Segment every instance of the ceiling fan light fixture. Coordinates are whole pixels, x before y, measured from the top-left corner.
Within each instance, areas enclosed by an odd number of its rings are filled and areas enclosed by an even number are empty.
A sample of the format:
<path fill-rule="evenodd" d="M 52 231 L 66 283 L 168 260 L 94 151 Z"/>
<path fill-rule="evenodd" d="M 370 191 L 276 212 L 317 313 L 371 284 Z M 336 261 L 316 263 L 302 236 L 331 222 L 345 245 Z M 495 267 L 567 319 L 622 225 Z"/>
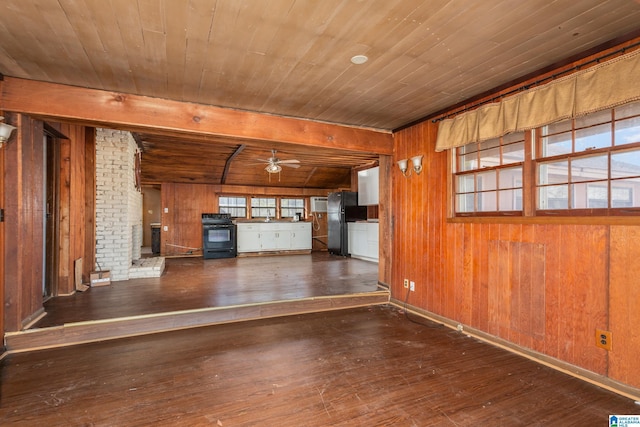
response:
<path fill-rule="evenodd" d="M 273 173 L 277 173 L 281 172 L 282 168 L 282 167 L 277 164 L 271 163 L 265 167 L 265 171 L 266 171 L 271 174 Z"/>

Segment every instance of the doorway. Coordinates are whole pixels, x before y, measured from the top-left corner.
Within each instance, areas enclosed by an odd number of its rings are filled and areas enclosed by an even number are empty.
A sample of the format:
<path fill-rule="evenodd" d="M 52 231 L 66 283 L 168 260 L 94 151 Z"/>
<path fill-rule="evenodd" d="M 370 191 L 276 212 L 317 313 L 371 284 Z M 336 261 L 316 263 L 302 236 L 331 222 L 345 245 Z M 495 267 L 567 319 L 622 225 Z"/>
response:
<path fill-rule="evenodd" d="M 159 242 L 153 245 L 154 236 L 153 235 L 154 226 L 158 232 L 161 221 L 161 187 L 158 185 L 149 185 L 147 186 L 142 186 L 143 206 L 143 245 L 142 254 L 148 256 L 153 253 L 159 252 Z M 157 246 L 157 251 L 153 250 L 153 246 Z M 159 236 L 155 236 L 157 240 Z"/>

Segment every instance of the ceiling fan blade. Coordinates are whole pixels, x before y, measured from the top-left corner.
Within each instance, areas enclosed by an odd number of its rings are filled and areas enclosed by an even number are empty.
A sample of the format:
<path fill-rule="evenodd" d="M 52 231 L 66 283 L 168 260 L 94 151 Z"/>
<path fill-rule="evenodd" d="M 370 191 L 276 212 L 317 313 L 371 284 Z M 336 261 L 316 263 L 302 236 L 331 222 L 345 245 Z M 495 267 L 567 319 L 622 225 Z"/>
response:
<path fill-rule="evenodd" d="M 300 161 L 298 160 L 293 159 L 289 160 L 279 160 L 275 163 L 285 164 L 290 163 L 300 163 Z"/>
<path fill-rule="evenodd" d="M 281 164 L 283 166 L 293 168 L 298 168 L 301 166 L 298 164 L 284 163 L 280 162 L 279 164 Z"/>
<path fill-rule="evenodd" d="M 271 159 L 267 160 L 268 159 L 254 159 L 257 161 L 265 163 L 271 163 L 272 161 Z"/>

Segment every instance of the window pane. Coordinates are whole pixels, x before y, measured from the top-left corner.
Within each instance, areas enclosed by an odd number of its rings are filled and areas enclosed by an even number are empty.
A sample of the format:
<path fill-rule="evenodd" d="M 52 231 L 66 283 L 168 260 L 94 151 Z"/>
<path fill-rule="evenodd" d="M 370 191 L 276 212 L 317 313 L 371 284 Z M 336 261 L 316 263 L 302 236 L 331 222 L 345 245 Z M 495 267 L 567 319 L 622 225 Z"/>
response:
<path fill-rule="evenodd" d="M 474 153 L 478 151 L 478 144 L 476 143 L 471 143 L 458 148 L 457 149 L 459 154 L 467 154 Z"/>
<path fill-rule="evenodd" d="M 568 185 L 553 185 L 555 186 L 540 187 L 538 193 L 538 209 L 568 209 L 569 205 L 568 200 Z"/>
<path fill-rule="evenodd" d="M 640 150 L 635 150 L 631 151 L 625 151 L 611 154 L 611 178 L 622 178 L 627 177 L 640 176 Z"/>
<path fill-rule="evenodd" d="M 640 176 L 640 150 L 634 150 L 632 151 L 627 151 L 616 153 L 612 153 L 611 158 L 611 174 L 612 178 L 619 178 L 636 176 Z"/>
<path fill-rule="evenodd" d="M 541 185 L 549 184 L 568 183 L 568 161 L 564 161 L 547 163 L 543 163 L 538 166 L 538 184 Z"/>
<path fill-rule="evenodd" d="M 611 122 L 612 118 L 611 114 L 611 110 L 603 110 L 601 111 L 578 117 L 575 120 L 575 128 L 577 129 L 589 127 L 600 124 Z"/>
<path fill-rule="evenodd" d="M 524 162 L 524 141 L 521 141 L 507 145 L 503 147 L 503 164 L 508 164 L 518 162 Z"/>
<path fill-rule="evenodd" d="M 480 168 L 500 166 L 500 150 L 499 146 L 494 148 L 490 148 L 485 150 L 480 151 Z"/>
<path fill-rule="evenodd" d="M 482 172 L 476 175 L 477 181 L 476 187 L 477 191 L 481 191 L 494 190 L 497 188 L 496 175 L 496 170 L 492 171 Z"/>
<path fill-rule="evenodd" d="M 494 191 L 490 191 L 488 192 L 483 192 L 477 193 L 478 201 L 478 211 L 483 212 L 489 212 L 498 211 L 497 207 L 496 192 Z"/>
<path fill-rule="evenodd" d="M 456 196 L 456 212 L 474 212 L 474 193 L 470 194 L 460 194 Z"/>
<path fill-rule="evenodd" d="M 615 123 L 615 145 L 621 145 L 640 142 L 640 116 L 635 117 L 619 121 Z"/>
<path fill-rule="evenodd" d="M 615 108 L 615 116 L 616 120 L 628 117 L 640 115 L 640 102 L 636 102 L 625 104 Z"/>
<path fill-rule="evenodd" d="M 608 155 L 604 155 L 576 158 L 571 161 L 571 181 L 574 182 L 591 181 L 595 180 L 608 179 Z"/>
<path fill-rule="evenodd" d="M 612 145 L 611 126 L 608 122 L 607 124 L 605 124 L 583 129 L 576 130 L 576 138 L 575 151 L 578 152 L 590 149 L 594 149 L 608 147 Z"/>
<path fill-rule="evenodd" d="M 509 211 L 522 210 L 522 189 L 513 189 L 509 190 L 503 190 L 499 191 L 499 211 Z"/>
<path fill-rule="evenodd" d="M 591 183 L 580 183 L 572 185 L 572 195 L 571 208 L 577 209 L 596 208 L 608 208 L 608 191 L 607 182 Z"/>
<path fill-rule="evenodd" d="M 304 199 L 287 199 L 283 198 L 281 201 L 281 218 L 289 218 L 294 217 L 296 213 L 304 214 Z"/>
<path fill-rule="evenodd" d="M 460 163 L 459 165 L 460 171 L 467 171 L 471 170 L 478 169 L 478 165 L 477 152 L 467 154 L 460 156 Z"/>
<path fill-rule="evenodd" d="M 563 133 L 572 130 L 572 120 L 567 120 L 559 122 L 550 124 L 541 128 L 542 136 L 546 136 L 554 134 Z"/>
<path fill-rule="evenodd" d="M 474 185 L 475 181 L 475 177 L 471 173 L 466 175 L 462 175 L 457 177 L 457 192 L 462 193 L 473 192 L 475 188 Z"/>
<path fill-rule="evenodd" d="M 640 207 L 640 199 L 638 196 L 640 189 L 640 178 L 633 178 L 635 179 L 615 180 L 611 182 L 611 202 L 613 208 L 636 207 Z"/>
<path fill-rule="evenodd" d="M 542 153 L 543 157 L 547 157 L 565 154 L 568 154 L 572 152 L 572 136 L 571 132 L 567 132 L 546 137 L 543 137 L 541 141 L 542 147 Z"/>
<path fill-rule="evenodd" d="M 503 169 L 499 170 L 499 189 L 522 188 L 522 167 L 518 167 L 514 168 Z"/>

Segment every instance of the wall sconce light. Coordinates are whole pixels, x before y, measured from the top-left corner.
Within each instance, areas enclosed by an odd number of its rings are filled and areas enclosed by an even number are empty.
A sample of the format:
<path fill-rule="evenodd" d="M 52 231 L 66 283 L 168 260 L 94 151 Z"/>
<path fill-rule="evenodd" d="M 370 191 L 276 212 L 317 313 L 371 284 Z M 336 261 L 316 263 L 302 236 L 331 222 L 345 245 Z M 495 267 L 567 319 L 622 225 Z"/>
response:
<path fill-rule="evenodd" d="M 422 161 L 423 155 L 419 155 L 411 158 L 412 166 L 413 171 L 418 175 L 422 172 Z M 412 170 L 408 169 L 408 159 L 403 159 L 399 161 L 398 160 L 397 164 L 403 175 L 403 176 L 408 177 L 412 174 Z M 407 170 L 409 171 L 407 174 Z"/>
<path fill-rule="evenodd" d="M 8 140 L 12 133 L 12 132 L 17 128 L 13 126 L 2 122 L 4 119 L 4 117 L 0 116 L 0 147 Z"/>

